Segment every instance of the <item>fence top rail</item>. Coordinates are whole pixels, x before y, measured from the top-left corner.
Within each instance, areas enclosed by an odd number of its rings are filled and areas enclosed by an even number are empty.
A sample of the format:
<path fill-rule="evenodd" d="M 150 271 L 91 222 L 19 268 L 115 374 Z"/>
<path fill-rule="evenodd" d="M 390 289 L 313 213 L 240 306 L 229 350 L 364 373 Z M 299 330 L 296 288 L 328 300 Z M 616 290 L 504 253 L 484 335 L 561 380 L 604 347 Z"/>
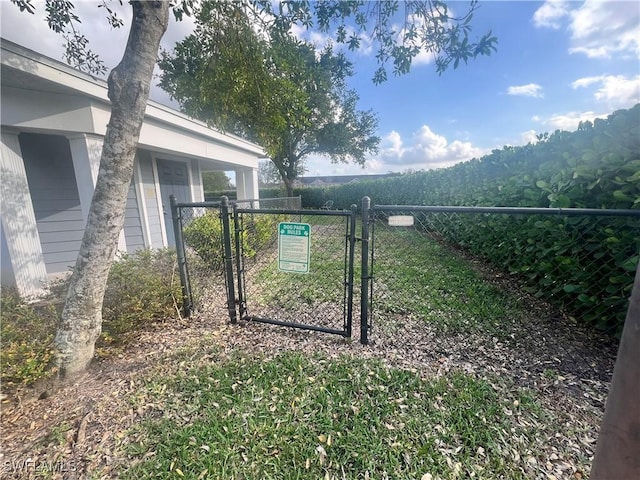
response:
<path fill-rule="evenodd" d="M 401 205 L 372 205 L 371 209 L 375 211 L 388 212 L 410 211 L 415 212 L 440 212 L 463 213 L 476 213 L 480 214 L 485 213 L 510 214 L 537 215 L 581 216 L 623 216 L 640 217 L 640 210 L 624 209 L 602 209 L 580 208 L 546 208 L 524 207 L 483 207 L 461 206 L 423 206 Z"/>
<path fill-rule="evenodd" d="M 302 215 L 331 216 L 350 216 L 354 213 L 350 210 L 327 210 L 283 209 L 274 208 L 266 209 L 257 209 L 235 208 L 235 213 L 246 214 L 267 214 Z"/>
<path fill-rule="evenodd" d="M 301 198 L 300 196 L 296 197 L 287 197 L 267 198 L 259 199 L 261 198 L 247 199 L 229 199 L 229 205 L 231 206 L 235 204 L 250 203 L 256 203 L 261 202 L 266 204 L 271 203 L 279 202 L 289 200 L 297 200 Z M 199 207 L 220 207 L 222 202 L 219 199 L 214 201 L 194 202 L 188 202 L 176 203 L 176 207 L 180 208 Z"/>
<path fill-rule="evenodd" d="M 180 208 L 194 208 L 198 207 L 213 208 L 213 207 L 218 208 L 222 205 L 220 201 L 206 201 L 204 202 L 182 203 L 176 203 L 175 207 Z"/>

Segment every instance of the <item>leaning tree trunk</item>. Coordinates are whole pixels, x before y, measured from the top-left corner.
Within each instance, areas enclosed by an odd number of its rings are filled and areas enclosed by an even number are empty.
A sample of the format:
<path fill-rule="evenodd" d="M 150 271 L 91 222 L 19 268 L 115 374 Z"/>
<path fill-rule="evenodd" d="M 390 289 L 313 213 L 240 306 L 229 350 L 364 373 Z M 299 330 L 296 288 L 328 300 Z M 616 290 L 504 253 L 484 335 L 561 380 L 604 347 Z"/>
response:
<path fill-rule="evenodd" d="M 606 405 L 605 412 L 597 444 L 591 475 L 591 479 L 640 479 L 640 267 L 638 267 L 614 370 L 611 386 Z"/>
<path fill-rule="evenodd" d="M 111 72 L 108 79 L 108 94 L 111 101 L 111 115 L 105 136 L 97 182 L 76 264 L 72 275 L 61 322 L 55 338 L 56 358 L 59 374 L 63 376 L 83 371 L 93 358 L 95 343 L 101 331 L 102 317 L 101 312 L 108 274 L 114 258 L 120 233 L 123 227 L 127 194 L 132 176 L 135 153 L 148 99 L 153 70 L 155 65 L 160 41 L 167 27 L 169 19 L 169 0 L 156 1 L 132 1 L 133 17 L 128 40 L 122 60 Z"/>

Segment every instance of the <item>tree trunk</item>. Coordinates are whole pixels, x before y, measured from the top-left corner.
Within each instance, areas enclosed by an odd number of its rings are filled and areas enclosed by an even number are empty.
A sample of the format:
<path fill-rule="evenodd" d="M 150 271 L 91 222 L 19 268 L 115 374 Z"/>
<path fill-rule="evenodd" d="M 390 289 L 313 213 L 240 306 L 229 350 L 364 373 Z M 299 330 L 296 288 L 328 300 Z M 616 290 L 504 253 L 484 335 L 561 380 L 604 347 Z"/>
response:
<path fill-rule="evenodd" d="M 60 377 L 84 371 L 93 358 L 95 343 L 101 332 L 102 316 L 102 307 L 108 274 L 114 258 L 120 233 L 123 227 L 127 194 L 132 176 L 135 153 L 148 99 L 153 70 L 155 65 L 160 41 L 167 27 L 169 19 L 169 0 L 157 1 L 132 1 L 133 17 L 127 44 L 122 60 L 110 73 L 108 81 L 108 94 L 111 101 L 111 115 L 104 141 L 99 172 L 83 238 L 67 295 L 60 325 L 55 338 L 56 360 Z"/>
<path fill-rule="evenodd" d="M 640 266 L 637 271 L 619 349 L 600 433 L 598 438 L 595 456 L 591 472 L 591 479 L 640 479 Z"/>
<path fill-rule="evenodd" d="M 294 179 L 291 179 L 284 175 L 283 180 L 286 191 L 286 196 L 289 197 L 293 197 L 293 185 Z"/>

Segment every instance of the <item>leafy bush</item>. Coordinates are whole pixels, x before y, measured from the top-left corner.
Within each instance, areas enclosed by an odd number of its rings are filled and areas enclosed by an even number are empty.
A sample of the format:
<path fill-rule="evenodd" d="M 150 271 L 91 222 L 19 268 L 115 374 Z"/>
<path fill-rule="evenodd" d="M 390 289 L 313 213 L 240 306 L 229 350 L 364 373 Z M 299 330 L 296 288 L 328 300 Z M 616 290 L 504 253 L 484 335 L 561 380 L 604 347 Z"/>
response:
<path fill-rule="evenodd" d="M 173 317 L 182 304 L 181 289 L 176 270 L 175 252 L 171 250 L 143 250 L 122 256 L 112 265 L 105 294 L 102 313 L 103 319 L 102 334 L 97 343 L 98 348 L 112 345 L 122 345 L 132 338 L 135 333 L 150 323 Z M 53 341 L 68 285 L 68 280 L 61 280 L 51 284 L 51 295 L 44 302 L 29 304 L 22 300 L 13 289 L 3 288 L 1 294 L 2 321 L 1 325 L 2 345 L 0 352 L 0 364 L 2 384 L 8 386 L 23 384 L 27 385 L 52 375 Z"/>
<path fill-rule="evenodd" d="M 183 236 L 186 245 L 194 250 L 198 255 L 212 270 L 221 271 L 224 265 L 224 256 L 222 238 L 222 224 L 216 212 L 208 211 L 203 215 L 195 218 L 184 227 Z M 244 258 L 253 258 L 259 250 L 263 248 L 274 238 L 277 222 L 284 221 L 284 217 L 277 215 L 267 215 L 258 214 L 243 217 L 245 222 L 242 226 L 241 239 Z"/>
<path fill-rule="evenodd" d="M 53 372 L 50 366 L 53 355 L 53 340 L 57 324 L 58 313 L 52 304 L 29 304 L 22 300 L 15 289 L 7 288 L 2 288 L 0 295 L 0 309 L 2 313 L 1 331 L 2 345 L 0 352 L 1 379 L 3 386 L 12 386 L 20 384 L 30 384 L 40 379 L 50 376 Z"/>
<path fill-rule="evenodd" d="M 224 257 L 222 239 L 222 224 L 220 219 L 217 214 L 207 210 L 205 214 L 197 217 L 187 224 L 183 229 L 183 238 L 186 245 L 194 250 L 207 265 L 210 268 L 216 271 L 222 271 L 224 263 Z"/>
<path fill-rule="evenodd" d="M 479 215 L 460 215 L 450 218 L 449 228 L 441 228 L 440 232 L 447 241 L 456 244 L 504 269 L 524 282 L 528 291 L 561 306 L 566 312 L 599 329 L 619 333 L 626 316 L 626 307 L 633 283 L 640 247 L 640 219 L 628 217 L 547 216 Z"/>
<path fill-rule="evenodd" d="M 475 159 L 443 169 L 417 172 L 384 179 L 326 188 L 328 194 L 339 208 L 348 208 L 351 203 L 359 204 L 363 196 L 369 196 L 376 204 L 417 205 L 449 205 L 605 208 L 640 208 L 640 148 L 638 141 L 640 134 L 640 103 L 631 108 L 614 112 L 605 119 L 597 119 L 593 122 L 582 122 L 576 132 L 556 131 L 551 134 L 541 134 L 539 143 L 522 146 L 506 146 L 479 159 Z"/>
<path fill-rule="evenodd" d="M 558 131 L 540 136 L 538 144 L 515 147 L 505 147 L 488 155 L 444 169 L 407 174 L 382 180 L 327 188 L 337 208 L 347 208 L 367 194 L 377 205 L 444 205 L 585 208 L 608 209 L 640 209 L 640 103 L 630 109 L 616 111 L 604 119 L 581 123 L 576 132 Z M 523 280 L 536 295 L 558 303 L 588 323 L 604 330 L 619 330 L 624 322 L 627 301 L 632 285 L 640 247 L 640 221 L 627 217 L 604 219 L 578 217 L 517 219 L 513 217 L 495 215 L 488 217 L 458 215 L 452 218 L 447 229 L 440 232 L 449 242 L 460 245 Z"/>
<path fill-rule="evenodd" d="M 144 249 L 131 254 L 124 254 L 113 264 L 110 272 L 102 310 L 103 320 L 103 332 L 100 344 L 124 343 L 137 331 L 151 323 L 172 318 L 182 308 L 182 296 L 175 253 L 173 249 L 155 250 Z"/>

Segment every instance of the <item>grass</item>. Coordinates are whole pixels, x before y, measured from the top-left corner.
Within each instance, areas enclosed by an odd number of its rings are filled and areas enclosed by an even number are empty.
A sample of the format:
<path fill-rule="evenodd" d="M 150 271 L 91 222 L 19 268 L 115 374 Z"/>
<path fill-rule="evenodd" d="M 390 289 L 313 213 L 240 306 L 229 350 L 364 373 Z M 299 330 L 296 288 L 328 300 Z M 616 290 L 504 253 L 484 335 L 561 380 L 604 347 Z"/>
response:
<path fill-rule="evenodd" d="M 230 345 L 213 335 L 202 337 L 202 345 L 219 344 L 220 351 L 208 347 L 200 362 L 191 345 L 180 348 L 126 395 L 126 408 L 137 423 L 129 432 L 117 431 L 116 459 L 122 457 L 110 472 L 124 478 L 290 479 L 365 479 L 534 478 L 565 471 L 563 462 L 569 458 L 579 479 L 589 464 L 591 425 L 576 418 L 576 402 L 558 407 L 549 404 L 561 397 L 547 397 L 539 384 L 534 391 L 520 387 L 500 369 L 478 369 L 484 376 L 446 369 L 443 375 L 428 378 L 415 370 L 392 368 L 377 360 L 287 352 L 286 336 L 272 341 L 276 356 L 256 355 L 256 345 L 234 347 L 230 356 L 220 353 Z M 374 322 L 399 322 L 403 316 L 415 316 L 445 332 L 469 332 L 483 338 L 505 338 L 525 314 L 518 298 L 486 281 L 469 263 L 430 238 L 411 230 L 376 228 L 374 273 Z M 310 304 L 318 307 L 303 320 L 319 321 L 323 315 L 328 317 L 344 290 L 344 223 L 313 222 L 311 274 L 303 275 L 277 272 L 274 243 L 247 261 L 249 307 L 263 304 L 275 311 L 294 304 L 294 315 Z M 138 309 L 148 312 L 136 290 L 126 287 L 123 294 L 114 289 L 112 297 L 119 305 L 126 298 L 134 301 L 135 310 L 122 305 L 118 318 L 134 326 Z M 71 423 L 59 422 L 45 439 L 48 444 L 65 444 Z M 140 283 L 145 276 L 123 270 L 115 277 L 120 288 L 129 280 Z M 548 385 L 561 378 L 560 371 L 549 367 L 540 376 Z M 173 297 L 153 281 L 148 284 L 166 300 Z M 161 313 L 175 305 L 160 301 Z"/>
<path fill-rule="evenodd" d="M 389 315 L 416 316 L 443 332 L 456 333 L 473 333 L 480 332 L 506 340 L 513 329 L 526 314 L 520 300 L 514 295 L 486 281 L 468 262 L 430 237 L 411 229 L 393 229 L 381 224 L 376 226 L 374 250 L 372 307 L 374 326 L 385 322 Z M 345 257 L 344 242 L 344 220 L 333 217 L 323 218 L 320 225 L 315 217 L 300 219 L 312 223 L 311 265 L 309 274 L 295 274 L 278 272 L 276 257 L 276 239 L 247 266 L 247 303 L 250 312 L 266 306 L 282 310 L 284 315 L 299 310 L 299 305 L 316 306 L 330 303 L 339 304 L 343 302 Z M 354 267 L 356 283 L 360 275 L 359 260 Z"/>
<path fill-rule="evenodd" d="M 345 217 L 331 217 L 303 216 L 299 221 L 311 224 L 311 250 L 309 273 L 303 274 L 279 272 L 277 262 L 277 237 L 272 238 L 271 247 L 258 254 L 255 262 L 248 265 L 247 286 L 249 308 L 254 302 L 262 305 L 274 304 L 282 308 L 293 309 L 299 304 L 316 305 L 328 302 L 340 303 L 344 301 L 345 249 Z"/>
<path fill-rule="evenodd" d="M 346 357 L 328 360 L 320 356 L 310 358 L 298 353 L 284 353 L 269 359 L 236 353 L 233 357 L 168 378 L 154 378 L 136 395 L 132 408 L 142 408 L 149 402 L 162 408 L 132 431 L 126 449 L 130 466 L 119 474 L 123 478 L 307 479 L 312 478 L 424 478 L 428 474 L 434 477 L 525 478 L 526 464 L 535 453 L 536 425 L 543 411 L 528 392 L 455 371 L 439 378 L 423 379 L 418 372 L 389 368 L 377 361 L 356 360 Z"/>
<path fill-rule="evenodd" d="M 376 224 L 373 267 L 374 289 L 374 322 L 390 313 L 416 315 L 443 331 L 454 333 L 482 332 L 502 338 L 508 337 L 511 326 L 523 318 L 524 312 L 520 302 L 515 296 L 486 281 L 468 262 L 426 235 L 422 235 L 414 230 L 400 230 Z"/>

